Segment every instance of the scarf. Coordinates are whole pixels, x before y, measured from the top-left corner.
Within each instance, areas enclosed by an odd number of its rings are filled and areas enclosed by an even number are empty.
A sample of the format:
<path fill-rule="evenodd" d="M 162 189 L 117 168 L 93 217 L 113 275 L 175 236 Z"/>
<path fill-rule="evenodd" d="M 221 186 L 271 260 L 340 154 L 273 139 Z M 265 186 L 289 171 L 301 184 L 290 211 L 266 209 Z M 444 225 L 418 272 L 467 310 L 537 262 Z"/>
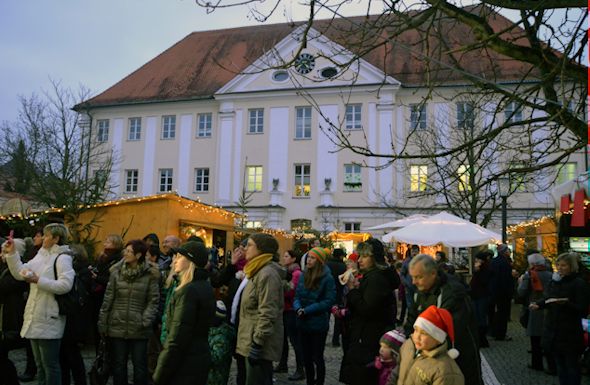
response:
<path fill-rule="evenodd" d="M 529 272 L 531 279 L 531 286 L 533 291 L 538 292 L 543 292 L 543 286 L 542 282 L 539 277 L 538 272 L 539 271 L 545 271 L 546 267 L 542 265 L 534 265 L 529 271 Z"/>
<path fill-rule="evenodd" d="M 243 269 L 245 274 L 247 278 L 251 279 L 258 271 L 272 260 L 274 254 L 268 253 L 264 253 L 266 254 L 261 254 L 257 256 L 253 259 L 247 262 Z"/>
<path fill-rule="evenodd" d="M 130 267 L 127 263 L 123 262 L 120 272 L 120 274 L 123 279 L 124 280 L 128 282 L 132 282 L 140 276 L 142 275 L 144 269 L 144 265 L 143 263 L 139 263 L 134 267 Z"/>

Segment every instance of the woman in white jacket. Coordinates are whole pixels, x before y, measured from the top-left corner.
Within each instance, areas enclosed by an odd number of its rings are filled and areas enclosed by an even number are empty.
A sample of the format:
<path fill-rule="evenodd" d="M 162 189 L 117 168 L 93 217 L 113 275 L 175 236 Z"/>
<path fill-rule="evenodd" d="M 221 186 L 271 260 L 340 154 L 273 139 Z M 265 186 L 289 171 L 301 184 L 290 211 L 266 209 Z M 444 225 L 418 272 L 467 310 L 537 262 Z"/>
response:
<path fill-rule="evenodd" d="M 64 294 L 70 291 L 73 284 L 75 273 L 72 267 L 72 259 L 70 255 L 62 253 L 68 249 L 64 244 L 67 238 L 68 231 L 63 224 L 52 223 L 46 226 L 43 231 L 43 244 L 36 256 L 24 265 L 11 240 L 6 241 L 2 246 L 2 250 L 11 273 L 15 279 L 30 282 L 30 293 L 26 304 L 21 336 L 30 340 L 38 371 L 38 385 L 61 385 L 61 372 L 59 362 L 60 341 L 63 335 L 66 321 L 65 315 L 59 315 L 59 310 L 55 295 Z M 56 265 L 57 280 L 54 276 L 54 263 L 58 257 Z"/>

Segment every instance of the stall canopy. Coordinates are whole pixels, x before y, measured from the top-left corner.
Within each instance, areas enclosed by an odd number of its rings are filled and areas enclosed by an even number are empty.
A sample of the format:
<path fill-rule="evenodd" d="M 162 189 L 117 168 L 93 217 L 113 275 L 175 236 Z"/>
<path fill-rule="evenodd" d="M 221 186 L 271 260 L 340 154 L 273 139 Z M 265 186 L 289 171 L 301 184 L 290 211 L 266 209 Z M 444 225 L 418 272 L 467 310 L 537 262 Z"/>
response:
<path fill-rule="evenodd" d="M 443 212 L 423 219 L 398 230 L 388 233 L 381 238 L 385 242 L 390 242 L 394 241 L 425 246 L 435 245 L 440 243 L 448 247 L 472 247 L 490 243 L 496 243 L 501 242 L 501 235 L 486 229 L 478 225 L 443 211 Z"/>
<path fill-rule="evenodd" d="M 410 216 L 393 221 L 389 222 L 379 225 L 367 228 L 364 230 L 372 231 L 376 230 L 391 229 L 404 227 L 424 219 L 427 218 L 427 215 L 421 214 L 415 214 Z"/>

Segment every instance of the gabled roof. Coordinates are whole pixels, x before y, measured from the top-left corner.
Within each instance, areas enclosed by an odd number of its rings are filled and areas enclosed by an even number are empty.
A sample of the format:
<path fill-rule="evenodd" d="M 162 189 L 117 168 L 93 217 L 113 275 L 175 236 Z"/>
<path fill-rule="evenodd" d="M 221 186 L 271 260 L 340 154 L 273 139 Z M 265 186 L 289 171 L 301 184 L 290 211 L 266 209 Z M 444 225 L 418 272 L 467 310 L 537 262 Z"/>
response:
<path fill-rule="evenodd" d="M 79 105 L 75 108 L 154 102 L 213 98 L 213 94 L 297 28 L 302 23 L 283 23 L 198 32 L 192 33 L 102 93 Z M 364 46 L 355 43 L 354 38 L 360 36 L 359 27 L 368 24 L 390 25 L 395 21 L 389 16 L 376 16 L 368 18 L 364 17 L 315 21 L 313 27 L 326 37 L 355 53 L 388 75 L 400 81 L 403 86 L 418 86 L 424 84 L 428 75 L 430 81 L 439 81 L 444 84 L 465 84 L 462 74 L 443 65 L 439 71 L 427 72 L 424 55 L 426 44 L 418 44 L 424 36 L 424 31 L 416 29 L 406 31 L 380 47 L 362 55 Z M 457 53 L 456 57 L 466 71 L 489 80 L 508 81 L 522 78 L 530 70 L 528 65 L 488 50 Z M 439 28 L 452 48 L 475 41 L 470 29 L 451 19 L 443 18 Z M 494 30 L 501 31 L 513 25 L 511 21 L 498 14 L 492 14 L 487 17 Z M 525 44 L 522 28 L 514 27 L 510 33 L 516 43 Z M 441 45 L 436 37 L 429 37 L 428 42 L 431 48 Z M 472 12 L 491 11 L 484 7 L 471 7 Z M 374 35 L 368 38 L 374 41 L 382 41 L 381 36 Z"/>

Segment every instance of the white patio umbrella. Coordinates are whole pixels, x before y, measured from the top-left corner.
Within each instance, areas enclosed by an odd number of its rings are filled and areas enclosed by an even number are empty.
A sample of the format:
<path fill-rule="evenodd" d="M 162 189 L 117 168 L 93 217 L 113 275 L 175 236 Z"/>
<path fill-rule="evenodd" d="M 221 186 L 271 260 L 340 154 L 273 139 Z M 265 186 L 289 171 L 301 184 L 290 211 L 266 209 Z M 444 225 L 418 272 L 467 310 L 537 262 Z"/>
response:
<path fill-rule="evenodd" d="M 391 229 L 404 227 L 426 218 L 427 216 L 423 214 L 415 214 L 410 216 L 393 221 L 389 222 L 379 225 L 367 228 L 364 230 L 374 230 Z"/>
<path fill-rule="evenodd" d="M 480 226 L 443 211 L 441 213 L 431 216 L 400 229 L 390 232 L 382 237 L 383 242 L 390 242 L 394 241 L 425 246 L 432 246 L 441 243 L 448 247 L 471 247 L 491 243 L 496 243 L 501 241 L 501 235 L 486 229 Z"/>

